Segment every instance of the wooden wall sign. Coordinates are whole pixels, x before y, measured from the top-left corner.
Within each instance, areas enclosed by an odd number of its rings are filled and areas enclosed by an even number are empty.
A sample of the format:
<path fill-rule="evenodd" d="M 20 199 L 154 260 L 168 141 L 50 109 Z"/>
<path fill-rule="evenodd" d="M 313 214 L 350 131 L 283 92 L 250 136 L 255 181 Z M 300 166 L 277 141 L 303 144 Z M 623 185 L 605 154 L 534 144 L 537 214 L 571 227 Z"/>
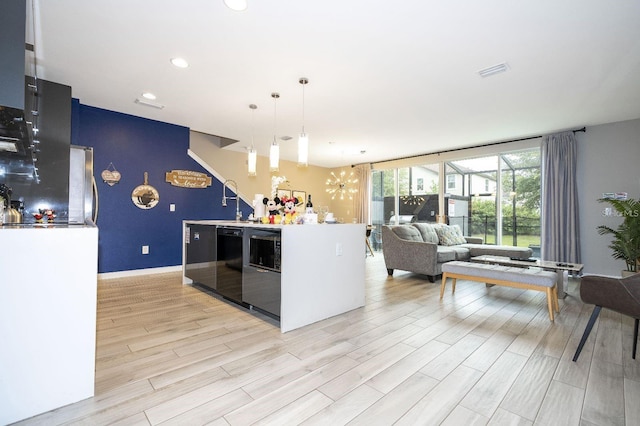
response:
<path fill-rule="evenodd" d="M 102 170 L 101 176 L 104 182 L 111 186 L 112 186 L 119 182 L 121 178 L 121 174 L 116 169 L 112 162 L 110 162 L 108 167 L 103 171 Z"/>
<path fill-rule="evenodd" d="M 166 173 L 166 182 L 170 183 L 173 186 L 188 188 L 205 188 L 212 185 L 212 178 L 204 173 L 185 170 L 173 170 Z"/>

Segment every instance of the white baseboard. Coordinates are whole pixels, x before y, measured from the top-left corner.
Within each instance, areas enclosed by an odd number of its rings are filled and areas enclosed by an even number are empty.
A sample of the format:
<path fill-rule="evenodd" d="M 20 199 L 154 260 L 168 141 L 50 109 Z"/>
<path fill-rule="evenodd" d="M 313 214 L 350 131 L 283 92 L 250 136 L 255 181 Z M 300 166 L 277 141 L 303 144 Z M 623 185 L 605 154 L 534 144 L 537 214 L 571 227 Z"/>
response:
<path fill-rule="evenodd" d="M 155 274 L 177 272 L 182 272 L 182 265 L 177 265 L 175 266 L 162 267 L 154 268 L 149 268 L 133 270 L 121 271 L 106 273 L 102 273 L 98 274 L 98 279 L 103 280 L 128 277 L 135 276 Z"/>

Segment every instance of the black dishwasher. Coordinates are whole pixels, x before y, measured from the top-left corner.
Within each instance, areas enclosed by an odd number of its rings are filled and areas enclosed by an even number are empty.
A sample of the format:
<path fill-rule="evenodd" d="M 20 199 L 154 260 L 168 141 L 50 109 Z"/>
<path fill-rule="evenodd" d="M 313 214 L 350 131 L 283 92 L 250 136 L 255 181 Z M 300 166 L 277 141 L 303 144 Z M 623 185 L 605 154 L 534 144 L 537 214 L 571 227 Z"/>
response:
<path fill-rule="evenodd" d="M 217 234 L 216 283 L 216 291 L 225 298 L 239 304 L 244 305 L 242 302 L 243 252 L 243 232 L 242 228 L 228 227 L 217 227 Z"/>

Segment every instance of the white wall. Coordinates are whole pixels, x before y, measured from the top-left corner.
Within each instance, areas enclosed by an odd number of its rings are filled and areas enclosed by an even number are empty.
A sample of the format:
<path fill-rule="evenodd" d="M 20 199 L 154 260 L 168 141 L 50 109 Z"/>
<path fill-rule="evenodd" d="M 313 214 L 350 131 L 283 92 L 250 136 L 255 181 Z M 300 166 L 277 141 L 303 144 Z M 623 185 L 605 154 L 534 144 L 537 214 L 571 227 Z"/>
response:
<path fill-rule="evenodd" d="M 607 206 L 597 202 L 604 192 L 627 192 L 630 198 L 640 198 L 640 119 L 634 120 L 588 127 L 586 133 L 577 133 L 578 145 L 578 188 L 580 208 L 580 223 L 582 262 L 585 266 L 584 272 L 614 276 L 620 276 L 620 271 L 625 268 L 624 261 L 613 259 L 609 247 L 611 236 L 600 236 L 595 228 L 602 224 L 615 227 L 621 222 L 620 218 L 604 217 L 601 212 Z"/>

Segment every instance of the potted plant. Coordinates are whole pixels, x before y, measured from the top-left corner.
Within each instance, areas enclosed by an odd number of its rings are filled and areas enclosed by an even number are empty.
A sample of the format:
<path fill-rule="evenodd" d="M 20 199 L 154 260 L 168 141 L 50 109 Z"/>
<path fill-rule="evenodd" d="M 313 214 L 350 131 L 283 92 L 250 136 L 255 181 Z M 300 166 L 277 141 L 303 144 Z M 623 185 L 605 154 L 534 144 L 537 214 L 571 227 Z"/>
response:
<path fill-rule="evenodd" d="M 640 260 L 640 201 L 632 199 L 610 199 L 606 198 L 598 201 L 608 203 L 615 211 L 617 216 L 623 217 L 623 221 L 616 229 L 603 225 L 597 227 L 599 235 L 603 235 L 612 234 L 613 240 L 609 246 L 613 251 L 613 257 L 616 259 L 623 259 L 626 264 L 626 274 L 624 270 L 622 276 L 637 273 L 638 271 L 638 263 Z"/>

